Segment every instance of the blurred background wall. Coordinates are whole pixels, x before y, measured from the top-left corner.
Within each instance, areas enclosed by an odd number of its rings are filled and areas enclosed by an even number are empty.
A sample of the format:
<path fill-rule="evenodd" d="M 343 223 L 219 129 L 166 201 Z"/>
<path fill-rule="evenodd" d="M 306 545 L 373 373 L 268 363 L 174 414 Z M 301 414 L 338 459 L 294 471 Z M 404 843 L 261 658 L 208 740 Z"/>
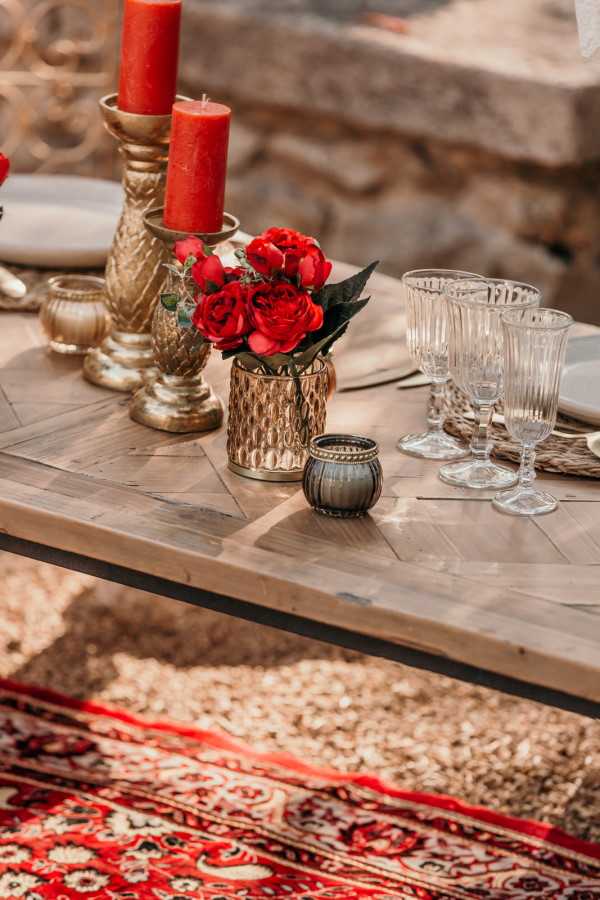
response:
<path fill-rule="evenodd" d="M 578 49 L 573 0 L 227 0 L 184 0 L 182 91 L 196 97 L 204 90 L 234 107 L 228 206 L 251 232 L 283 223 L 318 235 L 331 255 L 359 264 L 380 257 L 384 271 L 394 274 L 419 266 L 447 266 L 535 281 L 545 289 L 547 303 L 559 304 L 586 320 L 600 322 L 600 61 L 582 62 Z M 0 0 L 0 145 L 16 158 L 17 168 L 108 174 L 115 173 L 114 147 L 101 134 L 94 100 L 115 85 L 119 0 Z"/>
<path fill-rule="evenodd" d="M 89 175 L 117 176 L 114 149 L 104 133 L 97 111 L 97 98 L 113 88 L 117 64 L 118 16 L 119 0 L 0 0 L 0 150 L 10 156 L 16 171 L 72 172 Z"/>

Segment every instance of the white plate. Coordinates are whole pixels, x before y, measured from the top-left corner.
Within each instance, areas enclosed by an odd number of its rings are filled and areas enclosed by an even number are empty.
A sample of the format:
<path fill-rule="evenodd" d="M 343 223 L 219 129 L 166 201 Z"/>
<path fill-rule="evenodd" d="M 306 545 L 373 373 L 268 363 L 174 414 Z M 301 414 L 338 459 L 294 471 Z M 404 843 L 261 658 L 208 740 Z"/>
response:
<path fill-rule="evenodd" d="M 572 339 L 568 345 L 565 365 L 562 375 L 559 406 L 561 412 L 593 425 L 600 425 L 600 334 L 586 337 Z"/>
<path fill-rule="evenodd" d="M 0 260 L 11 263 L 52 268 L 75 267 L 100 267 L 105 263 L 122 206 L 122 186 L 117 182 L 73 176 L 53 175 L 13 175 L 6 181 L 0 193 L 0 203 L 4 208 L 4 217 L 0 225 Z"/>

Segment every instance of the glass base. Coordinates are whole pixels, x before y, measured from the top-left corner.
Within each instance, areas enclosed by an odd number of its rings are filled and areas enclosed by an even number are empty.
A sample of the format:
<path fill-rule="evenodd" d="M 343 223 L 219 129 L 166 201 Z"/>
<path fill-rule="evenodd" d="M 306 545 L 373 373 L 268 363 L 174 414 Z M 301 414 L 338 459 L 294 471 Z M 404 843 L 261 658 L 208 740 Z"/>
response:
<path fill-rule="evenodd" d="M 550 494 L 519 486 L 513 490 L 500 493 L 494 498 L 493 505 L 496 509 L 506 514 L 518 516 L 530 516 L 543 515 L 556 511 L 559 502 Z"/>
<path fill-rule="evenodd" d="M 445 483 L 455 486 L 479 490 L 500 490 L 511 487 L 518 483 L 518 472 L 494 463 L 489 460 L 471 459 L 466 461 L 444 466 L 439 470 L 439 477 Z"/>
<path fill-rule="evenodd" d="M 411 456 L 434 460 L 452 460 L 466 457 L 470 451 L 463 443 L 442 431 L 432 431 L 421 434 L 411 434 L 404 437 L 398 442 L 397 447 L 401 452 Z"/>

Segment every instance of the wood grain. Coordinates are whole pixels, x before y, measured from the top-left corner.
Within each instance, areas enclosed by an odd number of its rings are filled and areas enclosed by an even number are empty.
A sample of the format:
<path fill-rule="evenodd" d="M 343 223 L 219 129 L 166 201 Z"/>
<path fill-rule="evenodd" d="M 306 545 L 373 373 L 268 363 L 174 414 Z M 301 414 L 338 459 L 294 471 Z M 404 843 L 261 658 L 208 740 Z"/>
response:
<path fill-rule="evenodd" d="M 437 465 L 401 456 L 395 446 L 401 434 L 423 427 L 427 388 L 398 392 L 393 384 L 338 394 L 331 403 L 328 428 L 372 435 L 379 441 L 386 480 L 384 496 L 370 519 L 342 523 L 319 517 L 307 508 L 299 486 L 248 482 L 227 470 L 224 430 L 206 435 L 174 436 L 144 428 L 129 420 L 125 398 L 88 385 L 81 377 L 78 363 L 50 357 L 30 317 L 6 312 L 0 346 L 0 527 L 7 534 L 177 582 L 386 640 L 600 703 L 600 482 L 549 476 L 543 480 L 564 502 L 557 514 L 533 522 L 505 517 L 494 511 L 487 496 L 451 489 L 437 480 Z M 381 369 L 404 365 L 404 315 L 396 281 L 375 277 L 373 309 L 386 312 L 380 318 L 371 312 L 369 329 L 359 329 L 337 356 L 345 380 L 366 378 L 373 365 L 373 340 L 386 317 L 393 316 Z M 228 366 L 214 354 L 206 373 L 217 390 L 226 397 Z"/>

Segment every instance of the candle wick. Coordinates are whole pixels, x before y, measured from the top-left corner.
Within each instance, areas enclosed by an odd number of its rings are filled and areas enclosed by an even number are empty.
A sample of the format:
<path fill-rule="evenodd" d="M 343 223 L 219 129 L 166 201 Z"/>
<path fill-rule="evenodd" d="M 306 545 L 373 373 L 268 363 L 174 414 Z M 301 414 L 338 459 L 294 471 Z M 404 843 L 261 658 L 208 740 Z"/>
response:
<path fill-rule="evenodd" d="M 207 106 L 209 102 L 209 98 L 207 93 L 203 92 L 201 99 L 202 106 L 205 107 Z"/>

